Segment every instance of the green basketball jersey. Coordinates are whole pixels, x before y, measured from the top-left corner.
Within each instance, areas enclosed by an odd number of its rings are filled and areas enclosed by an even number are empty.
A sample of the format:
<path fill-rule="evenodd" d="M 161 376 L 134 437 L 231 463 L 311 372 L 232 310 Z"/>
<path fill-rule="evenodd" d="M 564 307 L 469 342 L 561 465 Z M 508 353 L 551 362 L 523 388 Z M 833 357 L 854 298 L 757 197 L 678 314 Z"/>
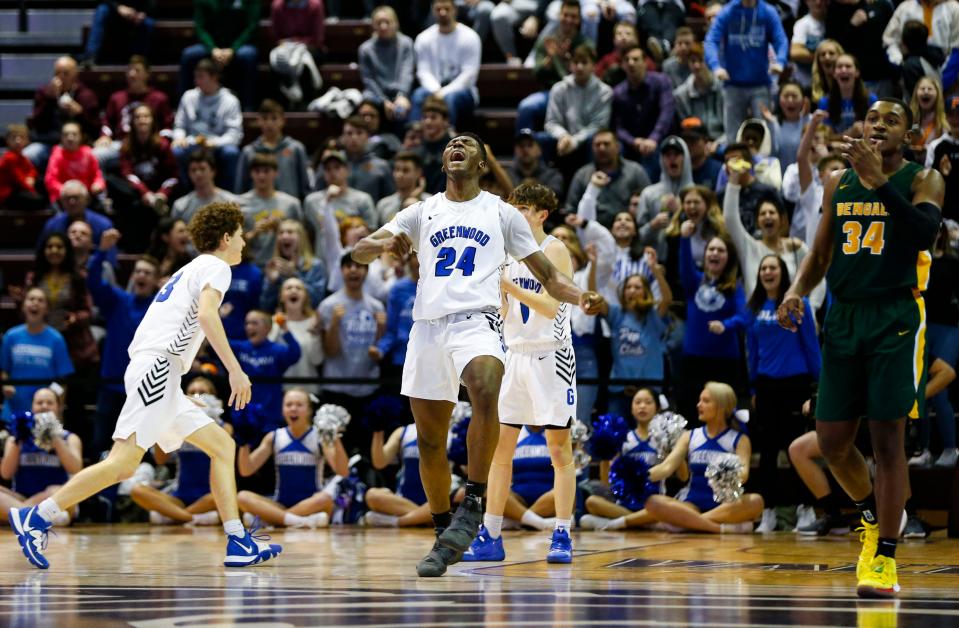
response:
<path fill-rule="evenodd" d="M 834 246 L 831 264 L 827 274 L 827 282 L 834 296 L 841 300 L 862 300 L 925 289 L 928 282 L 931 254 L 923 249 L 904 231 L 901 217 L 892 217 L 873 190 L 866 189 L 853 169 L 849 168 L 843 174 L 833 194 L 831 210 L 834 216 Z M 912 162 L 904 162 L 903 166 L 889 178 L 890 183 L 906 199 L 913 199 L 912 185 L 916 176 L 924 167 Z"/>

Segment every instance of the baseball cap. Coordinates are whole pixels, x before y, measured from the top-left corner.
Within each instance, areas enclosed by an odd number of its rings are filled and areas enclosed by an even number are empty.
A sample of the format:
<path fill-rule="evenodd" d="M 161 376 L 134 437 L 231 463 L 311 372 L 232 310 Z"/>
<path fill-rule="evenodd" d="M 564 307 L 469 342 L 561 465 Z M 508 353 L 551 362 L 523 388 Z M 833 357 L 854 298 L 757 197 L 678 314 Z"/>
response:
<path fill-rule="evenodd" d="M 945 108 L 947 113 L 959 111 L 959 96 L 952 96 L 947 99 L 945 103 Z"/>
<path fill-rule="evenodd" d="M 699 117 L 691 116 L 682 120 L 681 125 L 681 136 L 685 139 L 709 139 L 707 131 L 702 121 Z"/>
<path fill-rule="evenodd" d="M 668 150 L 673 150 L 681 153 L 685 153 L 683 142 L 680 138 L 674 135 L 671 135 L 664 139 L 660 146 L 660 152 L 664 153 Z"/>
<path fill-rule="evenodd" d="M 341 150 L 331 148 L 323 151 L 321 158 L 320 163 L 325 164 L 328 160 L 333 159 L 337 160 L 346 165 L 348 162 L 345 152 Z"/>
<path fill-rule="evenodd" d="M 525 139 L 529 139 L 533 141 L 536 141 L 535 133 L 532 129 L 527 127 L 518 130 L 514 137 L 514 144 L 519 142 Z"/>

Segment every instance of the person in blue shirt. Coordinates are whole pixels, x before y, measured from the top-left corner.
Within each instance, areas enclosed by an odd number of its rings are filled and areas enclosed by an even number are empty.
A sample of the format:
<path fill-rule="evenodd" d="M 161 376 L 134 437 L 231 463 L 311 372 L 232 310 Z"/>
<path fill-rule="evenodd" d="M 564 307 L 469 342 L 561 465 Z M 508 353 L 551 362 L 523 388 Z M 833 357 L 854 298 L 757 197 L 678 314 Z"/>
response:
<path fill-rule="evenodd" d="M 332 443 L 322 442 L 317 429 L 312 425 L 313 407 L 309 394 L 301 389 L 289 389 L 284 395 L 282 401 L 282 416 L 286 426 L 267 433 L 257 447 L 251 453 L 249 443 L 241 444 L 238 451 L 238 470 L 241 476 L 248 477 L 257 472 L 272 455 L 276 471 L 276 487 L 272 498 L 242 490 L 238 495 L 238 502 L 243 512 L 258 516 L 268 524 L 311 529 L 328 526 L 333 509 L 332 487 L 324 484 L 324 469 L 327 463 L 338 477 L 349 476 L 348 460 L 342 442 L 337 436 Z"/>
<path fill-rule="evenodd" d="M 21 310 L 25 323 L 11 328 L 4 334 L 0 348 L 0 372 L 4 379 L 18 379 L 61 380 L 74 373 L 74 368 L 63 336 L 47 324 L 48 304 L 46 293 L 41 288 L 29 288 L 26 293 Z M 5 401 L 3 405 L 3 418 L 8 419 L 15 414 L 30 411 L 33 395 L 40 386 L 35 384 L 6 384 L 2 390 Z"/>
<path fill-rule="evenodd" d="M 842 54 L 837 58 L 833 72 L 833 80 L 828 93 L 819 100 L 818 108 L 825 111 L 829 114 L 825 122 L 838 133 L 848 133 L 855 123 L 864 119 L 869 107 L 876 102 L 878 96 L 868 91 L 862 79 L 858 62 L 855 57 L 849 54 Z"/>
<path fill-rule="evenodd" d="M 123 382 L 123 376 L 130 359 L 127 351 L 135 332 L 158 290 L 158 262 L 152 257 L 142 256 L 137 260 L 130 278 L 129 291 L 122 290 L 111 284 L 105 272 L 109 252 L 120 238 L 120 233 L 114 228 L 103 233 L 99 246 L 93 253 L 87 263 L 87 288 L 100 315 L 106 322 L 106 332 L 102 349 L 100 374 L 103 381 L 98 389 L 92 447 L 93 452 L 105 451 L 113 445 L 111 435 L 126 397 Z"/>
<path fill-rule="evenodd" d="M 6 440 L 0 465 L 0 477 L 7 481 L 12 481 L 12 491 L 0 490 L 0 508 L 6 511 L 12 508 L 35 506 L 48 497 L 67 481 L 68 477 L 82 469 L 82 442 L 77 435 L 64 430 L 60 436 L 54 439 L 52 449 L 46 450 L 36 445 L 31 434 L 26 440 L 15 434 Z M 62 402 L 51 388 L 40 388 L 34 393 L 30 410 L 34 416 L 46 412 L 54 413 L 58 418 L 62 418 Z M 68 525 L 77 512 L 77 507 L 67 511 L 63 511 L 55 523 L 59 525 Z"/>
<path fill-rule="evenodd" d="M 38 246 L 52 233 L 66 233 L 70 223 L 76 220 L 82 220 L 90 224 L 93 234 L 94 245 L 99 245 L 102 234 L 115 226 L 108 217 L 87 208 L 90 198 L 86 186 L 78 180 L 69 180 L 61 187 L 61 196 L 58 202 L 61 210 L 46 221 L 37 242 Z M 111 253 L 115 256 L 115 250 Z"/>
<path fill-rule="evenodd" d="M 584 501 L 588 513 L 580 518 L 580 527 L 585 529 L 610 530 L 645 527 L 655 523 L 655 519 L 643 508 L 650 495 L 665 492 L 663 483 L 652 483 L 647 481 L 642 492 L 618 497 L 614 500 L 598 495 L 591 495 Z M 632 399 L 632 416 L 636 423 L 636 428 L 627 434 L 619 454 L 611 461 L 600 461 L 600 478 L 608 484 L 611 464 L 621 457 L 640 459 L 649 469 L 660 462 L 656 450 L 649 441 L 649 425 L 652 420 L 661 410 L 658 394 L 649 387 L 639 388 Z M 688 480 L 688 471 L 684 464 L 676 471 L 681 480 Z"/>
<path fill-rule="evenodd" d="M 176 474 L 172 482 L 162 491 L 147 484 L 139 484 L 133 488 L 130 494 L 132 500 L 142 508 L 150 513 L 150 522 L 155 524 L 188 523 L 195 525 L 217 525 L 220 521 L 213 496 L 210 490 L 210 457 L 192 443 L 186 442 L 171 456 L 155 445 L 151 450 L 157 466 L 164 464 L 173 457 L 176 461 Z M 203 403 L 205 411 L 229 434 L 233 434 L 232 426 L 224 423 L 220 416 L 223 410 L 222 401 L 217 398 L 216 389 L 212 381 L 204 377 L 194 377 L 187 386 L 186 395 L 196 403 Z M 207 399 L 199 400 L 199 395 L 207 395 Z"/>
<path fill-rule="evenodd" d="M 748 435 L 739 431 L 732 423 L 737 401 L 735 392 L 728 384 L 708 382 L 702 390 L 697 407 L 698 418 L 702 426 L 683 433 L 676 445 L 663 462 L 651 468 L 648 475 L 650 482 L 660 482 L 676 473 L 685 461 L 689 469 L 689 484 L 674 497 L 655 495 L 648 497 L 645 504 L 646 510 L 656 521 L 694 532 L 721 533 L 752 533 L 754 520 L 763 510 L 763 497 L 753 493 L 744 494 L 736 501 L 721 504 L 717 502 L 705 474 L 710 462 L 720 455 L 734 453 L 744 463 L 741 480 L 744 485 L 748 479 L 752 449 Z"/>
<path fill-rule="evenodd" d="M 775 8 L 764 0 L 732 0 L 720 12 L 713 21 L 706 35 L 704 43 L 705 60 L 716 78 L 724 83 L 724 127 L 729 134 L 734 133 L 740 126 L 749 109 L 757 116 L 764 107 L 769 108 L 771 75 L 780 75 L 788 59 L 789 43 L 780 18 Z M 775 60 L 770 64 L 769 46 L 774 48 Z"/>
<path fill-rule="evenodd" d="M 301 353 L 300 346 L 293 335 L 288 329 L 285 317 L 271 317 L 268 313 L 254 309 L 247 314 L 245 324 L 247 340 L 241 341 L 230 340 L 230 345 L 244 371 L 253 379 L 257 377 L 281 377 L 287 369 L 299 360 Z M 274 429 L 281 423 L 274 420 L 281 415 L 283 390 L 280 382 L 258 383 L 256 400 L 262 411 L 258 419 L 268 421 L 257 426 L 263 434 Z M 270 341 L 268 337 L 275 321 L 283 332 L 282 343 Z"/>
<path fill-rule="evenodd" d="M 395 527 L 424 526 L 431 523 L 432 519 L 420 476 L 419 459 L 419 452 L 415 423 L 396 428 L 384 444 L 384 431 L 377 431 L 373 433 L 370 456 L 373 467 L 378 470 L 392 464 L 400 463 L 396 492 L 383 488 L 369 488 L 366 493 L 366 503 L 370 509 L 363 520 L 366 525 L 382 527 Z"/>
<path fill-rule="evenodd" d="M 740 342 L 738 334 L 729 329 L 720 335 L 711 334 L 708 329 L 709 321 L 730 318 L 742 310 L 745 300 L 744 292 L 739 279 L 739 265 L 735 248 L 725 232 L 707 240 L 703 261 L 703 271 L 698 270 L 694 261 L 692 249 L 692 237 L 697 228 L 694 222 L 687 220 L 680 227 L 680 278 L 686 302 L 686 327 L 683 343 L 682 377 L 678 405 L 680 413 L 687 417 L 695 416 L 695 404 L 706 381 L 726 382 L 737 388 L 741 378 Z"/>
<path fill-rule="evenodd" d="M 380 361 L 386 371 L 391 371 L 393 375 L 400 376 L 406 357 L 406 348 L 413 322 L 412 310 L 416 294 L 416 287 L 419 280 L 419 262 L 415 253 L 411 252 L 406 263 L 406 275 L 395 282 L 391 288 L 386 303 L 386 324 L 384 334 L 374 346 L 376 353 L 374 359 Z"/>
<path fill-rule="evenodd" d="M 232 340 L 241 340 L 246 337 L 245 324 L 247 314 L 252 310 L 259 308 L 263 291 L 264 275 L 262 270 L 254 264 L 247 250 L 244 248 L 244 257 L 240 264 L 232 267 L 232 276 L 230 288 L 224 296 L 220 309 L 221 319 L 228 338 Z"/>
<path fill-rule="evenodd" d="M 775 507 L 785 505 L 782 495 L 799 493 L 783 490 L 777 471 L 777 459 L 780 451 L 788 451 L 790 443 L 802 434 L 805 426 L 801 410 L 819 376 L 821 357 L 814 317 L 806 317 L 798 327 L 798 334 L 786 330 L 777 323 L 776 312 L 791 281 L 785 262 L 779 256 L 767 255 L 760 261 L 756 286 L 744 311 L 728 320 L 709 322 L 710 333 L 720 334 L 729 329 L 744 329 L 747 334 L 747 352 L 754 407 L 754 420 L 750 421 L 751 435 L 760 454 L 759 491 L 767 506 L 757 532 L 773 532 L 777 524 Z M 804 306 L 810 307 L 807 299 Z"/>
<path fill-rule="evenodd" d="M 650 284 L 643 275 L 635 274 L 626 278 L 621 287 L 619 303 L 604 303 L 604 313 L 610 326 L 613 364 L 610 379 L 633 379 L 661 383 L 653 385 L 659 389 L 664 376 L 664 359 L 666 351 L 667 317 L 672 298 L 671 288 L 666 280 L 664 267 L 658 264 L 656 252 L 652 247 L 645 247 L 645 258 L 660 289 L 660 302 L 655 302 Z M 610 384 L 609 412 L 622 416 L 629 416 L 631 393 L 623 384 Z"/>

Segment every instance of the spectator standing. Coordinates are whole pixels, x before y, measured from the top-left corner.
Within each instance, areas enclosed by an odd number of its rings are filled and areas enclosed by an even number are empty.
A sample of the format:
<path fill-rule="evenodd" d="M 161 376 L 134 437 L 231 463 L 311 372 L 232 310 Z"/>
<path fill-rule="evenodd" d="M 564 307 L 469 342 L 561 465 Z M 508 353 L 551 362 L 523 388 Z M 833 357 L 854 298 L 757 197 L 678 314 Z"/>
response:
<path fill-rule="evenodd" d="M 299 201 L 293 196 L 276 190 L 275 183 L 278 174 L 276 157 L 268 154 L 256 154 L 250 162 L 250 173 L 253 183 L 253 189 L 239 197 L 239 204 L 243 212 L 246 247 L 253 262 L 261 268 L 271 259 L 276 245 L 276 232 L 280 222 L 287 219 L 301 220 L 302 209 Z"/>
<path fill-rule="evenodd" d="M 264 99 L 258 110 L 257 121 L 261 134 L 252 142 L 243 148 L 237 168 L 237 191 L 242 192 L 248 191 L 252 186 L 249 169 L 255 154 L 267 154 L 275 156 L 277 161 L 277 170 L 276 189 L 302 201 L 310 191 L 309 162 L 305 148 L 301 142 L 284 134 L 285 112 L 279 103 L 271 99 Z"/>
<path fill-rule="evenodd" d="M 392 170 L 393 182 L 396 192 L 379 200 L 376 205 L 377 224 L 383 225 L 390 221 L 396 213 L 410 204 L 428 198 L 424 190 L 426 181 L 423 176 L 422 161 L 417 153 L 410 151 L 402 151 L 395 156 Z"/>
<path fill-rule="evenodd" d="M 410 100 L 415 69 L 415 62 L 413 41 L 407 36 L 399 31 L 398 17 L 394 9 L 388 6 L 380 6 L 373 12 L 372 19 L 374 32 L 372 37 L 360 46 L 358 55 L 359 67 L 364 89 L 364 97 L 382 106 L 387 120 L 396 123 L 402 123 L 409 115 L 412 104 Z"/>
<path fill-rule="evenodd" d="M 817 47 L 815 52 L 812 70 L 812 79 L 811 94 L 813 103 L 818 103 L 821 98 L 829 93 L 835 81 L 834 76 L 835 64 L 840 55 L 845 53 L 843 46 L 833 39 L 824 39 Z"/>
<path fill-rule="evenodd" d="M 56 203 L 59 199 L 62 185 L 68 180 L 78 180 L 93 194 L 98 196 L 105 192 L 106 184 L 98 163 L 90 147 L 82 143 L 82 133 L 79 123 L 67 122 L 63 125 L 60 144 L 54 147 L 47 165 L 44 182 L 51 203 Z"/>
<path fill-rule="evenodd" d="M 723 173 L 728 178 L 733 170 L 739 170 L 740 198 L 740 217 L 747 234 L 753 234 L 757 232 L 757 217 L 760 204 L 766 200 L 782 207 L 780 196 L 776 189 L 769 185 L 759 181 L 752 163 L 752 153 L 749 147 L 745 143 L 729 144 L 725 153 L 725 165 Z M 722 176 L 718 185 L 724 184 Z"/>
<path fill-rule="evenodd" d="M 202 59 L 196 64 L 193 73 L 196 87 L 185 92 L 181 98 L 175 118 L 173 137 L 173 149 L 182 170 L 182 180 L 187 178 L 186 170 L 190 153 L 198 146 L 206 147 L 213 152 L 219 165 L 220 180 L 223 187 L 229 190 L 235 189 L 235 175 L 240 153 L 239 145 L 243 138 L 242 114 L 239 101 L 230 91 L 220 85 L 220 71 L 215 63 L 207 59 Z"/>
<path fill-rule="evenodd" d="M 809 112 L 809 105 L 799 84 L 794 82 L 789 82 L 780 85 L 777 111 L 775 115 L 765 109 L 761 112 L 771 136 L 772 144 L 775 148 L 773 156 L 777 158 L 782 169 L 786 169 L 796 161 L 796 156 L 803 129 L 810 119 Z"/>
<path fill-rule="evenodd" d="M 682 121 L 694 117 L 703 128 L 705 136 L 717 142 L 722 142 L 725 138 L 725 109 L 722 84 L 713 74 L 704 60 L 703 46 L 697 42 L 691 45 L 687 54 L 690 74 L 681 85 L 674 89 L 673 94 L 677 114 Z"/>
<path fill-rule="evenodd" d="M 686 7 L 684 3 L 678 0 L 665 1 L 661 0 L 639 2 L 636 23 L 641 33 L 647 36 L 645 41 L 646 47 L 658 62 L 665 63 L 663 56 L 673 50 L 679 41 L 681 29 L 689 29 L 685 26 L 686 20 Z M 693 34 L 689 30 L 688 35 Z"/>
<path fill-rule="evenodd" d="M 826 122 L 836 133 L 847 133 L 857 121 L 863 120 L 868 109 L 877 99 L 875 95 L 867 90 L 862 80 L 857 59 L 848 54 L 842 54 L 837 58 L 833 74 L 834 81 L 828 94 L 822 97 L 818 104 L 818 108 L 827 111 L 829 115 Z"/>
<path fill-rule="evenodd" d="M 795 65 L 794 79 L 805 89 L 811 88 L 812 79 L 812 66 L 816 48 L 825 37 L 825 22 L 829 0 L 804 0 L 809 12 L 794 23 L 790 47 L 789 58 Z"/>
<path fill-rule="evenodd" d="M 244 108 L 251 110 L 255 103 L 258 51 L 255 44 L 262 4 L 261 0 L 196 0 L 193 4 L 196 35 L 199 42 L 185 48 L 182 53 L 179 75 L 179 94 L 186 94 L 194 77 L 194 70 L 200 60 L 210 58 L 217 69 L 217 75 L 229 69 Z"/>
<path fill-rule="evenodd" d="M 36 192 L 37 169 L 27 157 L 22 154 L 29 140 L 29 133 L 27 127 L 21 124 L 12 124 L 7 127 L 5 138 L 7 151 L 0 157 L 0 205 L 15 210 L 41 210 L 45 204 L 43 198 Z"/>
<path fill-rule="evenodd" d="M 439 96 L 445 100 L 449 111 L 449 122 L 455 127 L 457 123 L 471 115 L 479 100 L 479 94 L 476 85 L 481 59 L 482 43 L 477 33 L 467 26 L 457 22 L 454 0 L 433 0 L 432 13 L 436 23 L 423 31 L 415 38 L 414 47 L 416 58 L 416 76 L 420 86 L 413 91 L 411 120 L 420 120 L 424 102 L 429 95 Z"/>
<path fill-rule="evenodd" d="M 299 279 L 307 293 L 310 308 L 315 308 L 326 294 L 327 272 L 322 262 L 315 257 L 304 226 L 300 220 L 286 219 L 279 223 L 275 248 L 272 259 L 266 264 L 263 277 L 264 281 L 260 301 L 260 309 L 267 311 L 277 310 L 281 287 L 290 277 Z"/>
<path fill-rule="evenodd" d="M 732 0 L 717 16 L 710 27 L 705 39 L 705 58 L 715 77 L 724 83 L 725 127 L 727 132 L 738 128 L 751 110 L 753 116 L 759 115 L 762 106 L 768 107 L 770 102 L 770 74 L 777 75 L 781 74 L 786 63 L 789 45 L 780 19 L 775 9 L 764 0 Z M 776 59 L 770 63 L 769 46 L 773 47 Z M 723 55 L 724 63 L 719 59 Z"/>
<path fill-rule="evenodd" d="M 37 89 L 34 96 L 33 112 L 26 122 L 31 134 L 31 142 L 22 152 L 41 172 L 45 169 L 54 145 L 59 142 L 63 124 L 71 121 L 79 123 L 82 131 L 89 138 L 98 137 L 100 116 L 98 99 L 95 93 L 79 81 L 77 63 L 70 57 L 63 56 L 57 59 L 54 65 L 54 76 L 47 84 Z"/>
<path fill-rule="evenodd" d="M 626 52 L 624 60 L 626 79 L 615 87 L 613 97 L 613 126 L 624 149 L 624 155 L 641 163 L 654 177 L 657 173 L 657 146 L 669 132 L 674 120 L 675 107 L 671 84 L 667 76 L 657 72 L 647 72 L 645 56 L 640 48 L 634 47 Z"/>
<path fill-rule="evenodd" d="M 682 224 L 687 220 L 693 223 L 694 229 L 690 236 L 693 264 L 700 271 L 703 267 L 705 250 L 708 242 L 716 236 L 728 237 L 721 208 L 712 190 L 702 185 L 693 185 L 680 191 L 680 200 L 682 211 L 673 214 L 665 231 L 668 252 L 667 263 L 667 276 L 676 287 L 675 290 L 679 290 L 679 247 Z"/>
<path fill-rule="evenodd" d="M 306 284 L 297 277 L 289 277 L 283 281 L 279 293 L 279 299 L 276 309 L 276 319 L 285 318 L 285 330 L 278 324 L 273 326 L 269 335 L 269 341 L 278 342 L 287 331 L 292 334 L 300 348 L 300 358 L 285 370 L 283 375 L 287 378 L 317 378 L 319 364 L 323 361 L 323 351 L 322 340 L 319 334 L 319 318 L 311 303 L 311 299 Z M 318 395 L 321 387 L 317 384 L 287 384 L 283 385 L 284 391 L 296 387 Z"/>
<path fill-rule="evenodd" d="M 514 140 L 514 157 L 511 164 L 506 170 L 514 185 L 518 185 L 527 179 L 533 179 L 549 188 L 560 197 L 564 188 L 562 173 L 544 163 L 542 149 L 533 130 L 527 128 L 518 130 Z"/>
<path fill-rule="evenodd" d="M 146 57 L 150 54 L 155 21 L 150 15 L 155 7 L 155 0 L 124 0 L 120 2 L 113 1 L 100 3 L 95 10 L 91 24 L 84 51 L 77 61 L 84 65 L 103 64 L 125 59 L 132 53 Z M 104 41 L 109 41 L 114 55 L 104 55 L 102 50 Z"/>

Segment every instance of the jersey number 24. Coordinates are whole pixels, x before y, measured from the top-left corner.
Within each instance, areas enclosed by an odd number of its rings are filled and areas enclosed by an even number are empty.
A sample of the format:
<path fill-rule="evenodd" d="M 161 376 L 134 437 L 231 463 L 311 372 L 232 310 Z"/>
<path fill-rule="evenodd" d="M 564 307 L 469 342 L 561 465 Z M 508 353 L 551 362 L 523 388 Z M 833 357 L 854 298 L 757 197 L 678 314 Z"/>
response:
<path fill-rule="evenodd" d="M 470 246 L 464 249 L 458 261 L 456 258 L 457 252 L 454 248 L 448 247 L 443 247 L 439 250 L 435 268 L 435 276 L 440 277 L 447 277 L 453 274 L 454 269 L 462 270 L 463 276 L 471 276 L 475 269 L 475 261 L 476 247 Z"/>

